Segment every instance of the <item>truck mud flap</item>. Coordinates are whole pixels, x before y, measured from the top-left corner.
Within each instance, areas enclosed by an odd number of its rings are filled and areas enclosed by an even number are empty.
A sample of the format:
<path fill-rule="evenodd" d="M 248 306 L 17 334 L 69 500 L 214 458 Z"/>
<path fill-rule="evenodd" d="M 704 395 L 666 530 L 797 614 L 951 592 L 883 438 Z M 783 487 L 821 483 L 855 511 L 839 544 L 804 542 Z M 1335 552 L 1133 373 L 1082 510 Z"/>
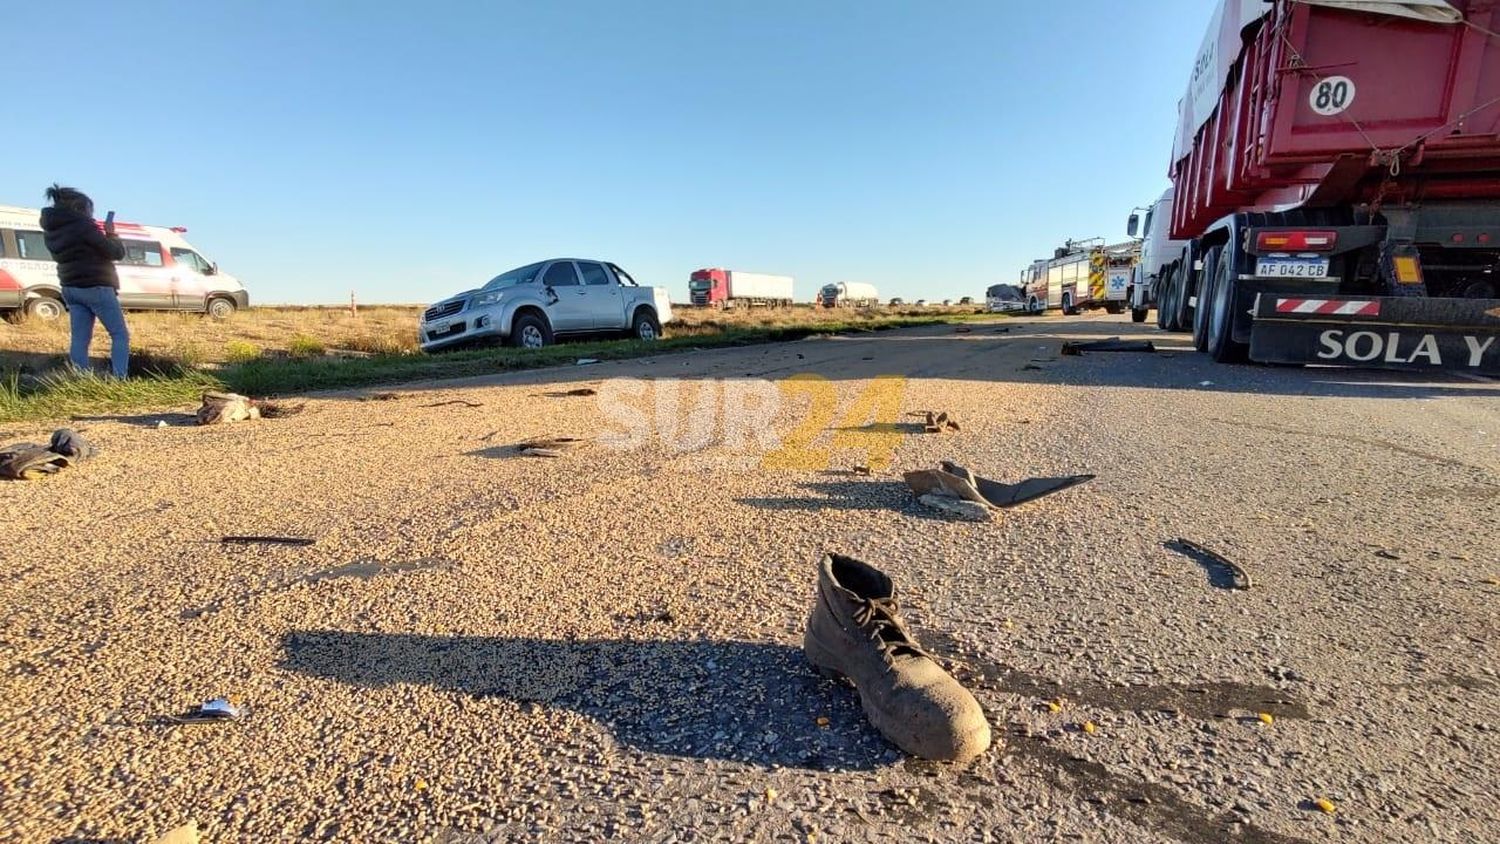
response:
<path fill-rule="evenodd" d="M 1251 360 L 1267 363 L 1312 364 L 1405 370 L 1436 369 L 1500 375 L 1500 300 L 1333 296 L 1261 292 L 1254 302 L 1250 349 Z"/>

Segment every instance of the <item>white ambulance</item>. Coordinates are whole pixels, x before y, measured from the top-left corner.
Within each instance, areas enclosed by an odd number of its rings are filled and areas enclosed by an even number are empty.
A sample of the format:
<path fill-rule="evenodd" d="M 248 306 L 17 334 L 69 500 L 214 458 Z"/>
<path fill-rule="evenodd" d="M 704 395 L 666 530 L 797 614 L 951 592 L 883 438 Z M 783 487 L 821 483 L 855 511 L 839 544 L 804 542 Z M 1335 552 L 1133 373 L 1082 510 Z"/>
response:
<path fill-rule="evenodd" d="M 116 263 L 120 283 L 119 298 L 126 310 L 174 310 L 206 313 L 220 320 L 249 305 L 247 292 L 238 280 L 222 271 L 182 237 L 187 229 L 116 222 L 115 228 L 126 249 L 126 257 Z M 45 244 L 39 210 L 0 205 L 0 312 L 20 312 L 37 319 L 55 319 L 65 314 L 55 263 Z"/>

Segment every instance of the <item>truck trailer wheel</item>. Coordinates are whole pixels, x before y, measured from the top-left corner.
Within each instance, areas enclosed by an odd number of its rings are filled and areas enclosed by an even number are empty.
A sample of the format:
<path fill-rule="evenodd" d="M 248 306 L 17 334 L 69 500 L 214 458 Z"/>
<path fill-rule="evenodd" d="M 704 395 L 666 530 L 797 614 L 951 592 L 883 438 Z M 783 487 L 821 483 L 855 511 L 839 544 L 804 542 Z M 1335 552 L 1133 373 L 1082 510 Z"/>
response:
<path fill-rule="evenodd" d="M 1164 331 L 1173 332 L 1180 329 L 1174 321 L 1176 310 L 1176 301 L 1179 291 L 1178 281 L 1180 274 L 1180 268 L 1174 265 L 1166 274 L 1161 283 L 1162 287 L 1162 293 L 1158 300 L 1158 324 Z"/>
<path fill-rule="evenodd" d="M 1191 302 L 1193 290 L 1193 275 L 1194 271 L 1191 264 L 1184 263 L 1178 267 L 1174 275 L 1176 291 L 1173 301 L 1173 311 L 1170 318 L 1174 327 L 1170 330 L 1178 332 L 1191 331 L 1193 314 Z"/>
<path fill-rule="evenodd" d="M 1218 246 L 1210 249 L 1205 258 L 1205 267 L 1204 278 L 1199 291 L 1199 307 L 1194 310 L 1192 328 L 1193 345 L 1195 349 L 1202 352 L 1207 350 L 1207 325 L 1209 313 L 1207 302 L 1212 300 L 1214 287 L 1217 283 L 1218 264 L 1224 263 L 1224 247 Z"/>
<path fill-rule="evenodd" d="M 1231 247 L 1225 249 L 1215 268 L 1214 277 L 1209 284 L 1211 288 L 1211 300 L 1200 299 L 1200 308 L 1208 311 L 1206 322 L 1206 350 L 1216 362 L 1228 363 L 1245 361 L 1248 356 L 1248 345 L 1233 340 L 1233 322 L 1236 317 L 1234 311 L 1237 298 L 1237 280 L 1232 269 L 1236 264 Z"/>

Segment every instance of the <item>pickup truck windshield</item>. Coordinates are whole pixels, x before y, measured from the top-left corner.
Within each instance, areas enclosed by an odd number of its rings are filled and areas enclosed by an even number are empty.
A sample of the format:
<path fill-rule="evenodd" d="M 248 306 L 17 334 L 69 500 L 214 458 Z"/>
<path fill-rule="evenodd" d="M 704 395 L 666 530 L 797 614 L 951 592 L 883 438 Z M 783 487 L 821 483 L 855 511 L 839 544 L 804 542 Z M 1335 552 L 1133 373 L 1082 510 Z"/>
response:
<path fill-rule="evenodd" d="M 512 286 L 531 283 L 535 281 L 541 269 L 546 262 L 537 263 L 508 271 L 496 277 L 484 285 L 482 289 L 487 291 Z"/>

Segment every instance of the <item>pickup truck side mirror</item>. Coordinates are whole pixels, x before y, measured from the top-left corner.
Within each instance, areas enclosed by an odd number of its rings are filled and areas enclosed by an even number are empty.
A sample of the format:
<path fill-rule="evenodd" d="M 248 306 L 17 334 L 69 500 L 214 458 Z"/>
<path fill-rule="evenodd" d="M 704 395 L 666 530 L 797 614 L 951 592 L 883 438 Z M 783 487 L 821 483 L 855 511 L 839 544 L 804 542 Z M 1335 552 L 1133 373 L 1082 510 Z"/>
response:
<path fill-rule="evenodd" d="M 1140 219 L 1138 213 L 1132 213 L 1129 217 L 1127 223 L 1127 235 L 1132 238 L 1136 237 L 1139 229 Z"/>

